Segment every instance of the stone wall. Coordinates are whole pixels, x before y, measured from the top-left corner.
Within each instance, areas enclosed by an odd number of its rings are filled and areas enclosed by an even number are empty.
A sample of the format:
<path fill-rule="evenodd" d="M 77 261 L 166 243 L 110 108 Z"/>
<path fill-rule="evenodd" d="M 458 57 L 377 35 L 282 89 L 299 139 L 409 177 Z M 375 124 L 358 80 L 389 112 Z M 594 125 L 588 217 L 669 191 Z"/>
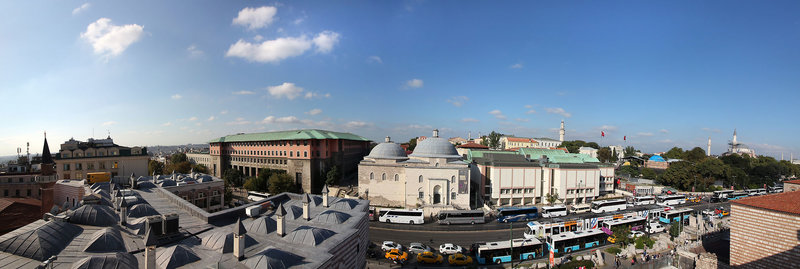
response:
<path fill-rule="evenodd" d="M 730 260 L 732 266 L 738 268 L 800 268 L 800 215 L 774 211 L 731 203 L 731 209 Z"/>

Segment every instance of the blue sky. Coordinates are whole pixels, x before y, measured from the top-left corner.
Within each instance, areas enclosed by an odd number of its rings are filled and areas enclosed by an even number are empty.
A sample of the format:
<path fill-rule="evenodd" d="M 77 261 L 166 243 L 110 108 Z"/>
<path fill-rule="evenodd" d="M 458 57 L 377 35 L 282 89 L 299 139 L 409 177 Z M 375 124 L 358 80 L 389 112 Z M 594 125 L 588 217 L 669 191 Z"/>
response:
<path fill-rule="evenodd" d="M 734 128 L 739 130 L 739 140 L 770 156 L 800 152 L 796 137 L 800 78 L 800 1 L 770 1 L 769 5 L 752 1 L 529 1 L 493 3 L 473 1 L 273 1 L 4 1 L 0 3 L 0 96 L 4 100 L 0 110 L 6 117 L 0 136 L 0 155 L 11 155 L 28 140 L 35 153 L 41 150 L 42 131 L 47 131 L 53 151 L 64 139 L 113 136 L 123 146 L 198 143 L 230 133 L 312 128 L 351 132 L 379 141 L 388 134 L 399 142 L 440 129 L 443 136 L 464 136 L 495 130 L 513 135 L 556 138 L 560 120 L 567 121 L 567 139 L 593 140 L 603 145 L 631 145 L 648 152 L 665 151 L 672 147 L 704 147 L 710 136 L 714 155 L 723 152 Z"/>

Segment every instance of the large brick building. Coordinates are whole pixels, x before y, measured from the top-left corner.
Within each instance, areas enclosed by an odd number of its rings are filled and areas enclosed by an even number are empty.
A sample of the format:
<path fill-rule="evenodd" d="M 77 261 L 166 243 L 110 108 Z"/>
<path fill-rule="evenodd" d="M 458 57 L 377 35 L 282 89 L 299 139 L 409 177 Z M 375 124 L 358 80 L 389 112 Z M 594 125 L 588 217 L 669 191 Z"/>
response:
<path fill-rule="evenodd" d="M 731 205 L 730 264 L 735 268 L 800 268 L 800 192 L 795 191 L 763 196 L 751 197 L 733 201 Z"/>
<path fill-rule="evenodd" d="M 355 184 L 358 163 L 369 151 L 370 140 L 354 134 L 312 129 L 229 135 L 209 141 L 210 146 L 211 164 L 208 172 L 220 178 L 226 169 L 236 169 L 240 171 L 246 176 L 257 176 L 259 168 L 265 168 L 285 170 L 288 174 L 294 176 L 297 184 L 302 187 L 302 191 L 318 193 L 322 188 L 326 174 L 333 166 L 337 166 L 342 178 L 351 181 Z"/>

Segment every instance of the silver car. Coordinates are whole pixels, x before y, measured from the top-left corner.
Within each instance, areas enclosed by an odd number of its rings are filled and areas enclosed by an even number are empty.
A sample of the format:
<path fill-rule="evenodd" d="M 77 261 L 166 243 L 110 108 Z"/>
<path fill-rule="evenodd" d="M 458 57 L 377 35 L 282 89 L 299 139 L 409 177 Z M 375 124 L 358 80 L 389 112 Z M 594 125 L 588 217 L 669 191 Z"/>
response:
<path fill-rule="evenodd" d="M 410 253 L 417 254 L 427 251 L 432 251 L 432 249 L 424 244 L 415 242 L 416 243 L 410 243 L 408 246 L 408 250 Z"/>

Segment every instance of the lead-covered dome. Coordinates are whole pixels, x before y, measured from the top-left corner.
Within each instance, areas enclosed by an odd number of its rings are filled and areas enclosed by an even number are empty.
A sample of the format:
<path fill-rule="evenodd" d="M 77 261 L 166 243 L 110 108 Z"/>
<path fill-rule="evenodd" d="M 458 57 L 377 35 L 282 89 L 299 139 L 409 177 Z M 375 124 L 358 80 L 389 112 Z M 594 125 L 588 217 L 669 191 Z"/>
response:
<path fill-rule="evenodd" d="M 426 139 L 418 143 L 410 157 L 421 157 L 444 158 L 461 158 L 456 149 L 454 145 L 450 143 L 447 139 L 439 137 L 438 134 L 438 130 L 434 130 L 433 136 Z"/>
<path fill-rule="evenodd" d="M 389 137 L 386 137 L 386 141 L 375 146 L 370 153 L 366 158 L 381 159 L 409 159 L 404 149 L 399 145 L 393 142 L 391 142 Z"/>

